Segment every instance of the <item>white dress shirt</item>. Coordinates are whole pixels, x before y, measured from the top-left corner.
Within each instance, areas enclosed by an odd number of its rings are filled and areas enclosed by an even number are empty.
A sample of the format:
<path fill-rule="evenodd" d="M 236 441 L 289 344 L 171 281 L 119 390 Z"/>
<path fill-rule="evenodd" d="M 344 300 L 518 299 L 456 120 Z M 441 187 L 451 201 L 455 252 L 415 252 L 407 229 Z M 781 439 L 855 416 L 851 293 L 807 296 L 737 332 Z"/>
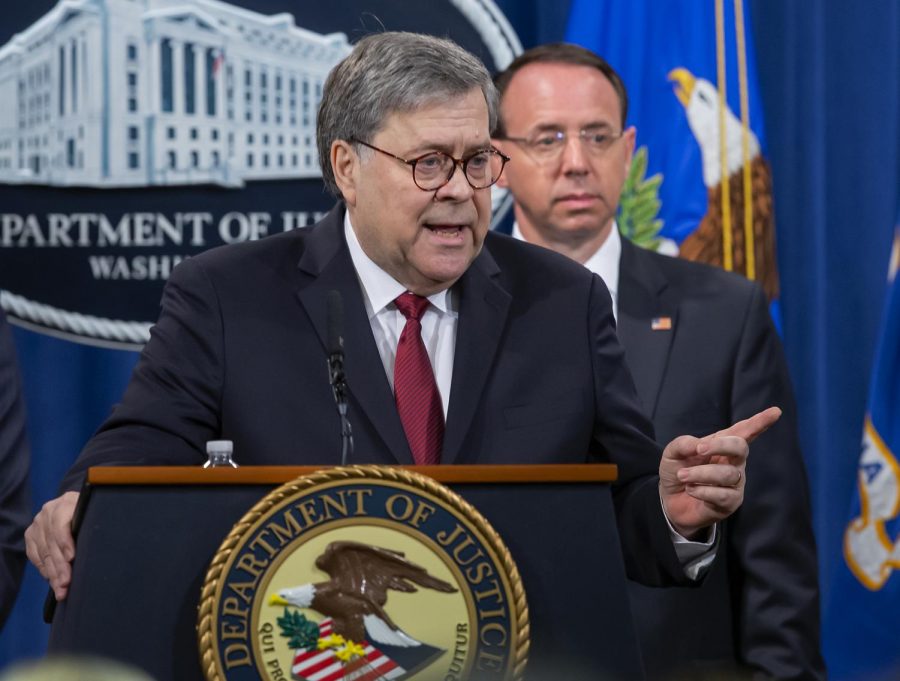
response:
<path fill-rule="evenodd" d="M 393 391 L 396 350 L 406 319 L 396 306 L 394 300 L 408 290 L 382 269 L 365 254 L 351 225 L 348 211 L 343 224 L 351 257 L 361 286 L 365 306 L 376 344 L 389 382 Z M 450 396 L 458 318 L 458 306 L 452 291 L 448 289 L 428 297 L 429 304 L 420 321 L 422 338 L 432 366 L 440 395 L 445 419 L 447 415 Z"/>

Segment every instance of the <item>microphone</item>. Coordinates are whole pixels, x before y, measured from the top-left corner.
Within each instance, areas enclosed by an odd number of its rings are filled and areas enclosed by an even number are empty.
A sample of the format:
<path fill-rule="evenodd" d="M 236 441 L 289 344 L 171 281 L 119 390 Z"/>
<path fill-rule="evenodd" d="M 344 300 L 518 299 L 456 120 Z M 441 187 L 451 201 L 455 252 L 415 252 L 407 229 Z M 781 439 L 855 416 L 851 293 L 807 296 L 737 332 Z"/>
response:
<path fill-rule="evenodd" d="M 330 290 L 327 295 L 326 302 L 327 323 L 326 327 L 327 359 L 329 378 L 341 422 L 341 432 L 342 444 L 341 465 L 346 466 L 349 458 L 353 451 L 353 441 L 351 425 L 347 416 L 348 407 L 347 398 L 347 385 L 344 372 L 343 331 L 343 306 L 341 294 L 336 290 Z"/>
<path fill-rule="evenodd" d="M 343 309 L 342 298 L 340 294 L 337 290 L 330 290 L 327 295 L 326 301 L 327 315 L 327 349 L 330 356 L 340 355 L 342 360 L 343 350 L 343 340 L 342 336 L 343 318 Z"/>

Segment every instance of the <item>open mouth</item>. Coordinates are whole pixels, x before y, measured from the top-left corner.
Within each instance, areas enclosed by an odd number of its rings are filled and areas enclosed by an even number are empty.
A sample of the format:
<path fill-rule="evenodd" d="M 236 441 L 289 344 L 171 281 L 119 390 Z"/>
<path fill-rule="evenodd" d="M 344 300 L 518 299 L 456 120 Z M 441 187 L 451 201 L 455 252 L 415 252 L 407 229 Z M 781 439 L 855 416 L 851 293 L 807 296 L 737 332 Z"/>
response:
<path fill-rule="evenodd" d="M 425 225 L 428 230 L 441 238 L 450 240 L 458 238 L 464 228 L 462 225 Z"/>

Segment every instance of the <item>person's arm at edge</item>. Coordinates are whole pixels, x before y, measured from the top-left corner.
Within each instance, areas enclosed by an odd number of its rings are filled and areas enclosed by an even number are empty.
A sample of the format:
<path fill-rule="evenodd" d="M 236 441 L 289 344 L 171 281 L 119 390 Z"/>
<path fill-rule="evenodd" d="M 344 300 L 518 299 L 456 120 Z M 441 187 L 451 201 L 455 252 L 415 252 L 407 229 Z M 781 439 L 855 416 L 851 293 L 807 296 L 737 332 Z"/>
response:
<path fill-rule="evenodd" d="M 59 601 L 65 598 L 71 579 L 71 563 L 76 554 L 71 525 L 80 490 L 88 468 L 95 465 L 147 465 L 203 463 L 202 443 L 217 436 L 219 427 L 218 414 L 223 368 L 221 316 L 215 289 L 197 259 L 193 258 L 180 264 L 173 272 L 164 290 L 161 315 L 142 354 L 122 401 L 87 445 L 61 484 L 61 495 L 45 504 L 26 532 L 27 556 L 49 583 Z"/>
<path fill-rule="evenodd" d="M 14 602 L 24 569 L 25 557 L 23 532 L 29 520 L 31 509 L 28 475 L 30 459 L 26 429 L 26 416 L 20 376 L 16 363 L 12 332 L 3 314 L 0 310 L 0 472 L 0 553 L 0 630 L 8 616 Z"/>

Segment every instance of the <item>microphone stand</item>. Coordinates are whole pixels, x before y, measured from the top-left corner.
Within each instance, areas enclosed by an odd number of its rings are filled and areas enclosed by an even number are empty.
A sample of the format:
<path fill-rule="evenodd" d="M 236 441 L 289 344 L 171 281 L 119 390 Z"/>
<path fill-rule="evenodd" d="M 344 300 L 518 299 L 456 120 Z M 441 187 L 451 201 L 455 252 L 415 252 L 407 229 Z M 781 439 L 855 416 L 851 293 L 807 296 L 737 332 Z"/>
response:
<path fill-rule="evenodd" d="M 343 353 L 339 351 L 330 354 L 327 361 L 331 386 L 341 422 L 341 436 L 342 442 L 341 465 L 346 466 L 354 448 L 351 424 L 348 417 L 347 386 L 343 365 Z"/>

